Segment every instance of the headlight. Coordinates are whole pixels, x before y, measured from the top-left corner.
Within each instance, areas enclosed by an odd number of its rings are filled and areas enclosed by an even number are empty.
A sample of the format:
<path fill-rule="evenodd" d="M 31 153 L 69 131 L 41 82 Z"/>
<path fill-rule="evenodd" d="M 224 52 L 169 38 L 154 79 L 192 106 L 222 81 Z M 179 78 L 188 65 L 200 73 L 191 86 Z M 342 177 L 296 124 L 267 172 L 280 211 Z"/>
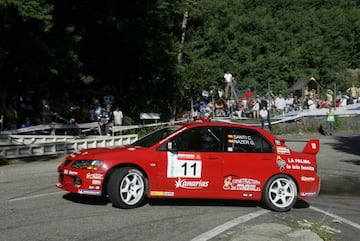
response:
<path fill-rule="evenodd" d="M 70 167 L 78 169 L 94 170 L 98 170 L 100 168 L 103 163 L 103 161 L 99 160 L 78 160 Z"/>

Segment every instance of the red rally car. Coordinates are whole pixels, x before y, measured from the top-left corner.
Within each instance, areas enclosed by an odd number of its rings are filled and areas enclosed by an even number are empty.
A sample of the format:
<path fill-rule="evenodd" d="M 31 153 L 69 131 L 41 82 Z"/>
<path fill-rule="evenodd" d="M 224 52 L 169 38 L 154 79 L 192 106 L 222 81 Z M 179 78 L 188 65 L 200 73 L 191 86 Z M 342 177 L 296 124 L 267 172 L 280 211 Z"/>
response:
<path fill-rule="evenodd" d="M 99 148 L 85 149 L 67 156 L 65 160 L 58 168 L 59 177 L 57 187 L 72 193 L 103 196 L 108 196 L 114 207 L 125 208 L 134 208 L 139 206 L 145 201 L 145 197 L 152 198 L 186 198 L 260 200 L 270 209 L 276 211 L 287 211 L 291 209 L 298 198 L 304 199 L 317 196 L 320 189 L 320 179 L 317 173 L 317 161 L 316 156 L 320 147 L 319 139 L 312 139 L 308 141 L 302 152 L 296 152 L 285 145 L 285 140 L 276 137 L 264 130 L 256 127 L 236 123 L 214 122 L 190 123 L 165 127 L 150 134 L 127 146 L 107 148 Z"/>

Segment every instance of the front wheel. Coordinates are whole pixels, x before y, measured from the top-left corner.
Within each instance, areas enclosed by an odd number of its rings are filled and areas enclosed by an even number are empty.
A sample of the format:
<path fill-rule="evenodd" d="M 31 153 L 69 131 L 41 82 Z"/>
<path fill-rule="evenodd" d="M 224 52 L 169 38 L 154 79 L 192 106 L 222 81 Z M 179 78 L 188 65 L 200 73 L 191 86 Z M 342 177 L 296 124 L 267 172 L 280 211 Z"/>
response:
<path fill-rule="evenodd" d="M 280 212 L 284 212 L 290 210 L 295 204 L 297 200 L 297 187 L 293 179 L 288 176 L 284 175 L 278 175 L 271 178 L 266 184 L 263 193 L 263 198 L 262 200 L 265 205 L 272 210 Z"/>
<path fill-rule="evenodd" d="M 138 169 L 134 168 L 121 168 L 112 173 L 108 183 L 108 190 L 109 198 L 112 203 L 114 207 L 129 209 L 130 208 L 135 208 L 141 205 L 146 195 L 146 191 L 147 181 L 143 174 Z"/>

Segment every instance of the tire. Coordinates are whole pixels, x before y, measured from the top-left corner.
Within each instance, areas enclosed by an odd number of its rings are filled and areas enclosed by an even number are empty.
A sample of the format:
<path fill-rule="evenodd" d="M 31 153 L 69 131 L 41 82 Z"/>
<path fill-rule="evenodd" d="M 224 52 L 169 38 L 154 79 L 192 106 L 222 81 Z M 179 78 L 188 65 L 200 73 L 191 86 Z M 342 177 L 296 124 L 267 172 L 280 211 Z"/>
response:
<path fill-rule="evenodd" d="M 268 208 L 274 211 L 281 212 L 285 212 L 290 210 L 295 204 L 297 200 L 297 187 L 293 179 L 288 176 L 284 175 L 278 175 L 271 178 L 266 184 L 263 193 L 262 201 Z"/>
<path fill-rule="evenodd" d="M 142 173 L 142 172 L 135 168 L 120 168 L 113 173 L 110 177 L 108 184 L 108 192 L 109 198 L 112 203 L 114 207 L 126 209 L 135 208 L 142 204 L 146 195 L 147 189 L 147 180 Z"/>

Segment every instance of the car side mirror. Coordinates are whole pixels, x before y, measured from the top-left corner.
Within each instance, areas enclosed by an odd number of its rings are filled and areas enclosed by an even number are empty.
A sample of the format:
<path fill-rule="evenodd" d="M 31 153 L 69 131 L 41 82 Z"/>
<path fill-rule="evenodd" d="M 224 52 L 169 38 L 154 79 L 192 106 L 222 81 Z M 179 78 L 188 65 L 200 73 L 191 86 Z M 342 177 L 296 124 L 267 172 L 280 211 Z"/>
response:
<path fill-rule="evenodd" d="M 167 150 L 171 152 L 177 152 L 177 146 L 176 142 L 168 142 L 167 145 Z"/>

